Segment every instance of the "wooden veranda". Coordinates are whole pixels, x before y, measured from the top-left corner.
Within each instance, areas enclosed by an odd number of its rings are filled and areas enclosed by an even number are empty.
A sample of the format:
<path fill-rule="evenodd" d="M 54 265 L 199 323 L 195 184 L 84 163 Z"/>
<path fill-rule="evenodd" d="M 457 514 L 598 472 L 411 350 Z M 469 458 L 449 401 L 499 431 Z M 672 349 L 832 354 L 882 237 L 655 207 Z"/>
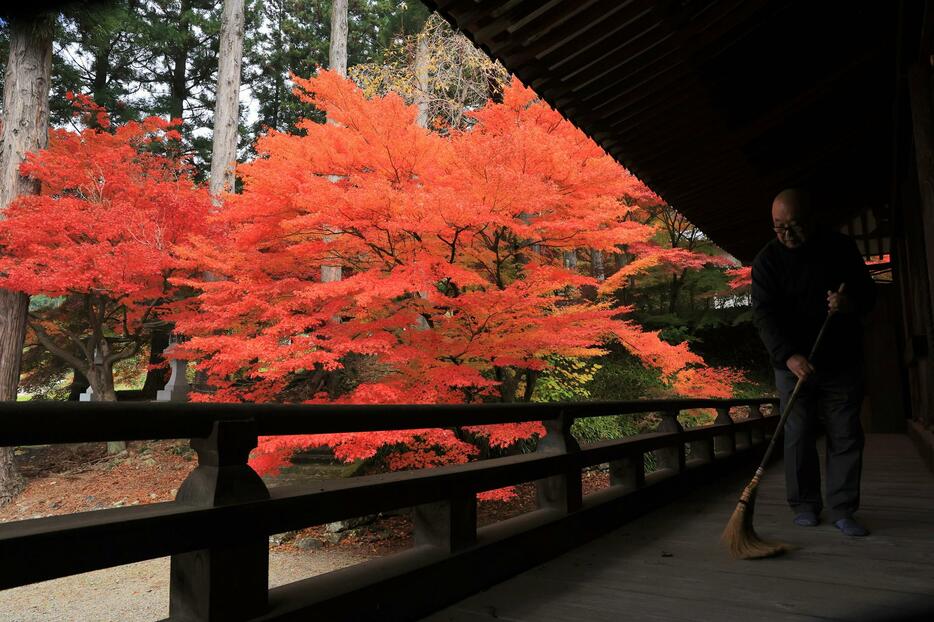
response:
<path fill-rule="evenodd" d="M 717 620 L 722 622 L 832 620 L 860 621 L 931 620 L 934 608 L 934 478 L 903 434 L 870 434 L 867 440 L 861 518 L 872 530 L 872 536 L 862 540 L 843 538 L 831 524 L 808 529 L 794 526 L 786 504 L 780 462 L 767 473 L 757 502 L 756 525 L 762 535 L 797 545 L 800 549 L 783 557 L 764 561 L 739 563 L 729 560 L 718 546 L 718 537 L 734 507 L 747 472 L 738 472 L 692 491 L 690 495 L 649 513 L 600 538 L 424 619 L 428 622 L 473 622 L 496 619 L 517 622 L 615 622 L 621 619 L 669 621 Z"/>

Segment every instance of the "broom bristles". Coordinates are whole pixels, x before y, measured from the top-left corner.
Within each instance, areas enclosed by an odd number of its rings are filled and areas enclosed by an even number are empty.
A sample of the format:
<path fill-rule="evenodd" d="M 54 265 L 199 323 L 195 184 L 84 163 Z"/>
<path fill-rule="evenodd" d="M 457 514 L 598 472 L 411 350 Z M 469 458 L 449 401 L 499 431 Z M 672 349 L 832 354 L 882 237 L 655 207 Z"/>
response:
<path fill-rule="evenodd" d="M 721 542 L 727 547 L 732 559 L 756 559 L 776 556 L 795 549 L 786 543 L 764 541 L 757 535 L 753 526 L 754 508 L 758 476 L 752 483 L 746 488 L 721 537 Z"/>

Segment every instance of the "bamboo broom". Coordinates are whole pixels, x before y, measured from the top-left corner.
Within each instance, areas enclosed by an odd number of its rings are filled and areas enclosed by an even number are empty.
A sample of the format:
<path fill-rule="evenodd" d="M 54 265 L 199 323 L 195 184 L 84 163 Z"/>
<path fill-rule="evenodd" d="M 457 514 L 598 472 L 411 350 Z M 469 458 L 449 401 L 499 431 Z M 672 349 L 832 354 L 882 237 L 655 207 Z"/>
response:
<path fill-rule="evenodd" d="M 743 491 L 736 507 L 721 537 L 721 542 L 727 547 L 732 558 L 737 559 L 755 559 L 776 556 L 794 549 L 792 545 L 779 542 L 771 542 L 763 540 L 756 534 L 753 523 L 756 492 L 765 468 L 773 452 L 776 442 L 803 384 L 803 380 L 799 378 L 784 408 L 778 423 L 763 457 L 752 479 Z M 833 314 L 831 311 L 825 319 L 811 350 L 808 360 L 813 360 Z M 837 293 L 843 293 L 845 284 L 841 284 Z"/>

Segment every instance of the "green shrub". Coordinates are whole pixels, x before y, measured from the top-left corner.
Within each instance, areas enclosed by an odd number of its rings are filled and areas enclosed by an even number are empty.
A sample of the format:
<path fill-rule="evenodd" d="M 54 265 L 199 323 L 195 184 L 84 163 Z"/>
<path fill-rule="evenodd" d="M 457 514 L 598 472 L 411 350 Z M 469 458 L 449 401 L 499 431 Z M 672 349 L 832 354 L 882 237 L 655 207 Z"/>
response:
<path fill-rule="evenodd" d="M 601 401 L 623 401 L 663 396 L 666 388 L 660 373 L 657 369 L 647 367 L 636 357 L 624 350 L 619 350 L 599 359 L 599 367 L 587 385 L 587 389 L 591 399 Z"/>

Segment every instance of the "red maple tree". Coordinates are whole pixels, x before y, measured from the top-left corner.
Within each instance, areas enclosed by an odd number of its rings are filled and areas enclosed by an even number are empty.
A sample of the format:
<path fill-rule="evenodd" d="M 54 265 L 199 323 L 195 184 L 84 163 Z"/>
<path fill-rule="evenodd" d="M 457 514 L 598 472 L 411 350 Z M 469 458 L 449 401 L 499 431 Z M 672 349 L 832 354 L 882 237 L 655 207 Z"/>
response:
<path fill-rule="evenodd" d="M 29 155 L 20 172 L 41 182 L 41 195 L 20 197 L 10 205 L 0 226 L 0 286 L 45 298 L 33 301 L 27 322 L 31 333 L 43 347 L 85 375 L 98 399 L 114 400 L 113 364 L 136 355 L 160 309 L 171 299 L 173 287 L 168 280 L 177 267 L 172 248 L 191 234 L 203 232 L 209 201 L 205 192 L 194 184 L 187 163 L 171 153 L 170 143 L 180 138 L 175 124 L 155 117 L 112 128 L 108 115 L 85 96 L 74 97 L 76 116 L 81 116 L 86 128 L 80 131 L 52 130 L 48 149 Z"/>
<path fill-rule="evenodd" d="M 222 237 L 193 239 L 182 252 L 192 273 L 200 269 L 213 277 L 175 280 L 199 292 L 175 318 L 179 330 L 190 338 L 175 354 L 196 360 L 215 390 L 197 398 L 218 401 L 335 401 L 361 403 L 436 403 L 528 400 L 534 396 L 536 379 L 548 368 L 548 356 L 588 358 L 604 354 L 604 344 L 616 340 L 676 383 L 678 374 L 704 365 L 684 344 L 671 346 L 624 317 L 628 309 L 580 297 L 579 288 L 599 283 L 562 265 L 563 253 L 585 247 L 614 253 L 620 243 L 647 246 L 655 230 L 627 216 L 640 205 L 659 199 L 589 139 L 517 81 L 504 91 L 502 103 L 491 103 L 473 114 L 472 129 L 440 135 L 416 124 L 417 110 L 394 95 L 367 100 L 356 85 L 326 70 L 311 79 L 294 78 L 298 97 L 326 112 L 329 123 L 302 122 L 296 135 L 271 131 L 256 142 L 257 159 L 238 168 L 244 193 L 225 197 L 225 208 L 214 218 Z M 296 448 L 327 444 L 344 460 L 373 457 L 382 447 L 392 469 L 465 461 L 485 447 L 506 447 L 543 431 L 538 423 L 459 429 L 263 438 L 252 462 L 261 471 L 275 466 Z M 343 281 L 322 282 L 321 265 L 341 265 Z M 683 379 L 703 393 L 698 371 Z"/>

